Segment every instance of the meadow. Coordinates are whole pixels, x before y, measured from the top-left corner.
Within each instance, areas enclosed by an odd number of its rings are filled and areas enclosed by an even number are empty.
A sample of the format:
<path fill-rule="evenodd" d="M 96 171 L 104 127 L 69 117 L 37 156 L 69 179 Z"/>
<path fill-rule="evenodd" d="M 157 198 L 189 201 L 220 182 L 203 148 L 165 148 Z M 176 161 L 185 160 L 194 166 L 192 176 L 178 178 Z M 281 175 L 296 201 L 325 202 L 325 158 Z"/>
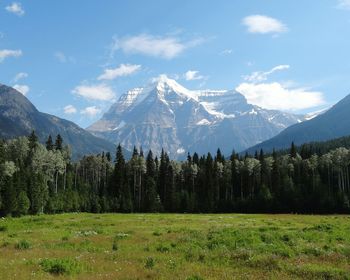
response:
<path fill-rule="evenodd" d="M 221 214 L 96 214 L 73 213 L 73 214 L 27 216 L 19 218 L 0 218 L 0 279 L 180 279 L 189 280 L 212 279 L 350 279 L 350 216 L 344 216 Z"/>

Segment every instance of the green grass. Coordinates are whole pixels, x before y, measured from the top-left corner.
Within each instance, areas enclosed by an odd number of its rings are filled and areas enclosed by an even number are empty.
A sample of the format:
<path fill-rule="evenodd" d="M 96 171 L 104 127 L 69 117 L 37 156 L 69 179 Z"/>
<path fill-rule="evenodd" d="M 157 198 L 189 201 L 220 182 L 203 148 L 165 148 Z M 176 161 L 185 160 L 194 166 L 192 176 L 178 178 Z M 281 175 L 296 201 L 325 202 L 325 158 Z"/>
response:
<path fill-rule="evenodd" d="M 57 215 L 27 216 L 19 218 L 8 218 L 0 219 L 0 263 L 1 279 L 185 279 L 346 279 L 350 279 L 350 216 L 273 215 L 233 214 L 202 215 L 182 214 L 63 214 Z"/>

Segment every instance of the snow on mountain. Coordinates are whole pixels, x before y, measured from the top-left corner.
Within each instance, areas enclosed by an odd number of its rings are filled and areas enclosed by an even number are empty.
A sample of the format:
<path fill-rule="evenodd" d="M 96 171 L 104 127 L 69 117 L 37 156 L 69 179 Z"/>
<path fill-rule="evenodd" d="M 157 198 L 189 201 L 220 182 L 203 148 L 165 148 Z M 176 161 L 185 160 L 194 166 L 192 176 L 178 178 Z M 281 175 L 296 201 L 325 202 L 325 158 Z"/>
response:
<path fill-rule="evenodd" d="M 285 128 L 300 121 L 304 121 L 304 116 L 291 114 L 274 110 L 267 110 L 248 103 L 243 95 L 233 90 L 213 90 L 193 91 L 185 88 L 175 81 L 163 75 L 145 87 L 132 89 L 124 94 L 119 99 L 104 115 L 100 120 L 90 126 L 88 130 L 96 135 L 103 137 L 115 143 L 120 143 L 127 149 L 131 149 L 135 146 L 142 146 L 144 150 L 152 149 L 154 153 L 159 153 L 163 147 L 174 158 L 183 156 L 188 152 L 196 151 L 200 153 L 215 152 L 219 146 L 226 155 L 233 150 L 240 151 L 259 143 L 276 135 Z"/>
<path fill-rule="evenodd" d="M 325 108 L 312 112 L 306 114 L 305 116 L 305 120 L 310 120 L 324 113 L 330 109 L 332 107 L 329 107 Z"/>

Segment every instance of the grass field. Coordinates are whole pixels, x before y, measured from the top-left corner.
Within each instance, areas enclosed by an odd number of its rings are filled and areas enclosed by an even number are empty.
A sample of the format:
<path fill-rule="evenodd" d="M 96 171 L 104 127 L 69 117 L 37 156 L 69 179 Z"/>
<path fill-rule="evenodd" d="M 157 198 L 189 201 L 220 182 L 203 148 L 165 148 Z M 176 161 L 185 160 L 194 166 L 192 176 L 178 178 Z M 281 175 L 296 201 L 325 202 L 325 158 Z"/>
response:
<path fill-rule="evenodd" d="M 0 218 L 0 279 L 167 279 L 189 279 L 193 280 L 206 279 L 350 279 L 350 216 L 264 215 L 250 215 L 228 214 L 221 215 L 159 214 L 64 214 L 58 215 L 27 216 L 20 218 Z"/>

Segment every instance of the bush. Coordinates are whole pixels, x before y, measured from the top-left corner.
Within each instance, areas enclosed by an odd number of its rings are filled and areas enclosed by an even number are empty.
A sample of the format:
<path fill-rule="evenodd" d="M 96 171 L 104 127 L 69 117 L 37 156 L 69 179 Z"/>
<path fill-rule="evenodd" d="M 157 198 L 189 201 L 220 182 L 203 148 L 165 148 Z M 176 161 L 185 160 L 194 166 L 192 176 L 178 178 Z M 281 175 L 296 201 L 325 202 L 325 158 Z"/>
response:
<path fill-rule="evenodd" d="M 152 257 L 148 257 L 146 260 L 145 264 L 145 268 L 150 269 L 152 269 L 155 265 L 155 261 Z"/>
<path fill-rule="evenodd" d="M 117 251 L 118 249 L 118 244 L 116 240 L 113 241 L 112 249 L 113 251 Z"/>
<path fill-rule="evenodd" d="M 22 240 L 18 242 L 15 246 L 16 249 L 23 250 L 29 249 L 31 246 L 31 245 L 28 241 L 24 240 Z"/>
<path fill-rule="evenodd" d="M 77 274 L 82 271 L 81 270 L 81 266 L 75 260 L 67 259 L 44 259 L 40 264 L 43 270 L 46 272 L 56 275 L 68 275 Z"/>
<path fill-rule="evenodd" d="M 18 196 L 17 201 L 17 211 L 18 215 L 25 215 L 27 214 L 30 207 L 30 201 L 26 193 L 27 192 L 21 191 Z"/>
<path fill-rule="evenodd" d="M 3 225 L 1 226 L 0 227 L 0 232 L 4 232 L 7 231 L 7 226 Z"/>
<path fill-rule="evenodd" d="M 187 276 L 186 280 L 205 280 L 203 278 L 197 275 L 192 276 L 188 277 Z"/>
<path fill-rule="evenodd" d="M 161 244 L 159 245 L 158 245 L 156 249 L 158 252 L 165 253 L 169 252 L 169 248 L 166 246 Z"/>

